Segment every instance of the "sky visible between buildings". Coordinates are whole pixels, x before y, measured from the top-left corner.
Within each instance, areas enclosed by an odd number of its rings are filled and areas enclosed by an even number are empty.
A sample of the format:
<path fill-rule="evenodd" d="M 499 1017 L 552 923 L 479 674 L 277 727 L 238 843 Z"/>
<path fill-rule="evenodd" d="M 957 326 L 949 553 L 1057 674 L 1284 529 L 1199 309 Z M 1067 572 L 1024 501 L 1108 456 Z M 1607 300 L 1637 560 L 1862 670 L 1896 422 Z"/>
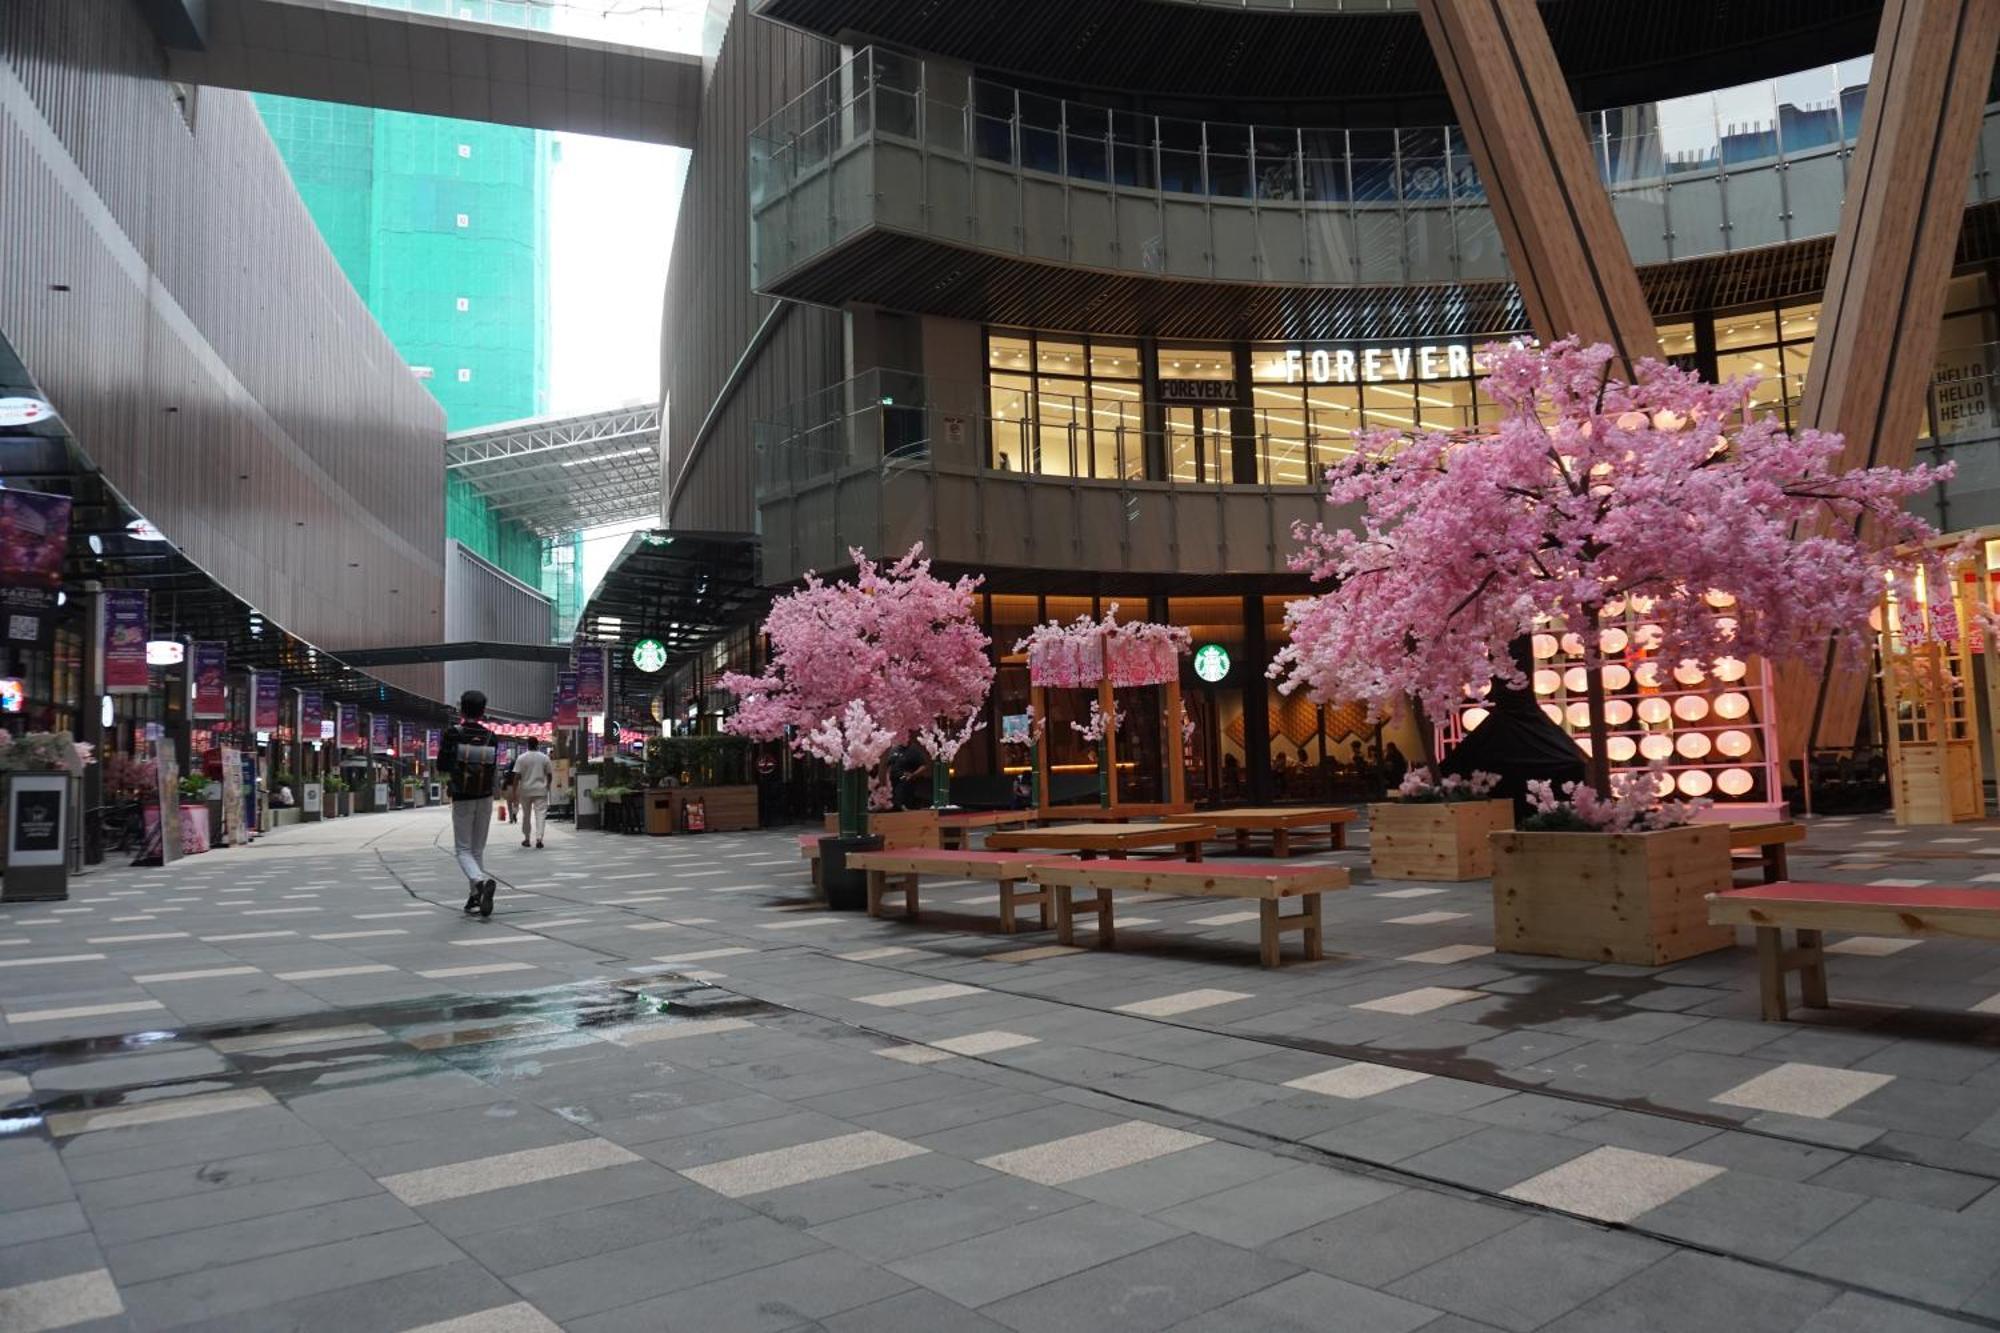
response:
<path fill-rule="evenodd" d="M 665 271 L 688 153 L 654 145 L 259 95 L 261 115 L 329 249 L 411 371 L 441 403 L 451 432 L 552 414 L 570 415 L 659 400 L 659 333 Z M 447 477 L 446 534 L 556 602 L 553 635 L 563 637 L 619 544 L 616 533 L 575 534 L 551 542 L 497 513 L 469 483 Z M 708 0 L 363 0 L 384 8 L 569 33 L 672 50 L 700 50 Z"/>

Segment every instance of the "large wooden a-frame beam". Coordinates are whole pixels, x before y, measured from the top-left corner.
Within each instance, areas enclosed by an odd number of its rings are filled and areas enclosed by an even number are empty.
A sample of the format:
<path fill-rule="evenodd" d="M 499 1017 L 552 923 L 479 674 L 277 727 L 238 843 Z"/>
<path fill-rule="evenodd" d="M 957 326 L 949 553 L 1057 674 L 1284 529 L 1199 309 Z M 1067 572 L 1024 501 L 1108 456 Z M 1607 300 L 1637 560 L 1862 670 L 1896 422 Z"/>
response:
<path fill-rule="evenodd" d="M 1660 355 L 1654 322 L 1535 0 L 1419 0 L 1419 9 L 1492 210 L 1534 331 L 1546 341 L 1574 333 L 1587 342 L 1606 342 L 1618 350 L 1621 376 L 1641 358 Z"/>
<path fill-rule="evenodd" d="M 1878 36 L 1861 131 L 1847 171 L 1846 195 L 1798 421 L 1845 437 L 1842 468 L 1909 464 L 1914 456 L 1982 117 L 2000 38 L 2000 0 L 1886 0 Z M 1854 743 L 1868 676 L 1860 663 L 1835 663 L 1830 653 L 1825 660 L 1784 669 L 1778 674 L 1777 711 L 1785 758 L 1801 757 L 1808 745 L 1844 747 Z"/>

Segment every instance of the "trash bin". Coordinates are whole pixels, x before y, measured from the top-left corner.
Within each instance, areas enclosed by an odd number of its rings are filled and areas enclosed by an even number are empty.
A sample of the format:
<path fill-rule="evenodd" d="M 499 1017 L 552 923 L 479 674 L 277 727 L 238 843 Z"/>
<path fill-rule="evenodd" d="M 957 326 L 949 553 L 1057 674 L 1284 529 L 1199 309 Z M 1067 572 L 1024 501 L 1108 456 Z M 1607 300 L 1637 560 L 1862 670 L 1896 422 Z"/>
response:
<path fill-rule="evenodd" d="M 671 788 L 652 788 L 645 792 L 645 830 L 648 835 L 659 836 L 673 833 L 675 816 L 674 793 Z"/>

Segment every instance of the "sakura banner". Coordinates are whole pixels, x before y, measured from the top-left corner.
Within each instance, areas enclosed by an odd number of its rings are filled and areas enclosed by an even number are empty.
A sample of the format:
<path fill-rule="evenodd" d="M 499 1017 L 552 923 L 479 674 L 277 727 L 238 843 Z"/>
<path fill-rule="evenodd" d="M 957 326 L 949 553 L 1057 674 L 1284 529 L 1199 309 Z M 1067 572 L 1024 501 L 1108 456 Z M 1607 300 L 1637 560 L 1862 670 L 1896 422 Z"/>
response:
<path fill-rule="evenodd" d="M 146 693 L 150 686 L 145 647 L 150 636 L 149 595 L 144 589 L 109 589 L 102 594 L 102 627 L 104 687 L 109 694 Z"/>
<path fill-rule="evenodd" d="M 606 696 L 606 650 L 600 646 L 578 647 L 575 653 L 578 711 L 582 714 L 598 714 L 605 712 Z"/>
<path fill-rule="evenodd" d="M 299 731 L 300 739 L 308 741 L 323 739 L 324 704 L 323 693 L 317 690 L 300 690 L 298 694 Z"/>
<path fill-rule="evenodd" d="M 253 705 L 254 709 L 253 730 L 272 731 L 281 725 L 281 676 L 275 672 L 256 672 L 252 674 Z"/>
<path fill-rule="evenodd" d="M 553 724 L 557 727 L 575 727 L 579 725 L 580 716 L 578 672 L 574 671 L 562 671 L 558 673 L 554 707 Z"/>
<path fill-rule="evenodd" d="M 41 638 L 41 620 L 55 611 L 61 590 L 63 565 L 68 543 L 72 502 L 68 497 L 9 489 L 0 492 L 0 610 L 5 612 L 5 636 L 8 641 L 32 642 Z"/>
<path fill-rule="evenodd" d="M 226 692 L 227 658 L 226 644 L 218 641 L 201 641 L 194 644 L 191 656 L 193 700 L 192 717 L 198 720 L 216 720 L 227 717 L 227 697 Z"/>
<path fill-rule="evenodd" d="M 431 761 L 436 761 L 440 753 L 441 738 L 440 733 L 437 729 L 427 729 L 425 737 L 425 755 Z"/>
<path fill-rule="evenodd" d="M 359 748 L 362 744 L 358 707 L 351 704 L 338 704 L 337 709 L 337 738 L 339 747 L 345 749 Z"/>
<path fill-rule="evenodd" d="M 373 753 L 391 752 L 390 719 L 383 715 L 373 714 L 370 718 L 370 748 Z"/>
<path fill-rule="evenodd" d="M 1027 652 L 1031 685 L 1048 688 L 1093 688 L 1107 679 L 1116 689 L 1160 685 L 1179 678 L 1179 657 L 1189 651 L 1192 638 L 1185 628 L 1149 622 L 1117 622 L 1115 602 L 1100 621 L 1083 615 L 1067 626 L 1054 621 L 1038 626 L 1016 644 L 1016 651 Z"/>

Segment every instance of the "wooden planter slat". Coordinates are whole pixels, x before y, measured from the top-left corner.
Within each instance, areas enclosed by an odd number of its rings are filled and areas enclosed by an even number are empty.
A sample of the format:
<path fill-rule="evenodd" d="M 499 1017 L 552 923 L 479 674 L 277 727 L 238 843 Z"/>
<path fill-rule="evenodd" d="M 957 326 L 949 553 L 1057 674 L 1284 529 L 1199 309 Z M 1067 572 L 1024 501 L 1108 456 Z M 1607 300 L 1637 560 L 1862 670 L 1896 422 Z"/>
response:
<path fill-rule="evenodd" d="M 1458 881 L 1486 878 L 1494 872 L 1490 835 L 1513 828 L 1512 802 L 1507 799 L 1425 803 L 1387 802 L 1369 806 L 1371 870 L 1376 878 L 1407 880 Z"/>
<path fill-rule="evenodd" d="M 1493 834 L 1495 946 L 1502 951 L 1653 967 L 1734 945 L 1734 929 L 1709 925 L 1706 894 L 1725 892 L 1732 886 L 1729 827 L 1720 825 L 1695 825 L 1649 833 L 1620 834 L 1510 831 Z"/>

